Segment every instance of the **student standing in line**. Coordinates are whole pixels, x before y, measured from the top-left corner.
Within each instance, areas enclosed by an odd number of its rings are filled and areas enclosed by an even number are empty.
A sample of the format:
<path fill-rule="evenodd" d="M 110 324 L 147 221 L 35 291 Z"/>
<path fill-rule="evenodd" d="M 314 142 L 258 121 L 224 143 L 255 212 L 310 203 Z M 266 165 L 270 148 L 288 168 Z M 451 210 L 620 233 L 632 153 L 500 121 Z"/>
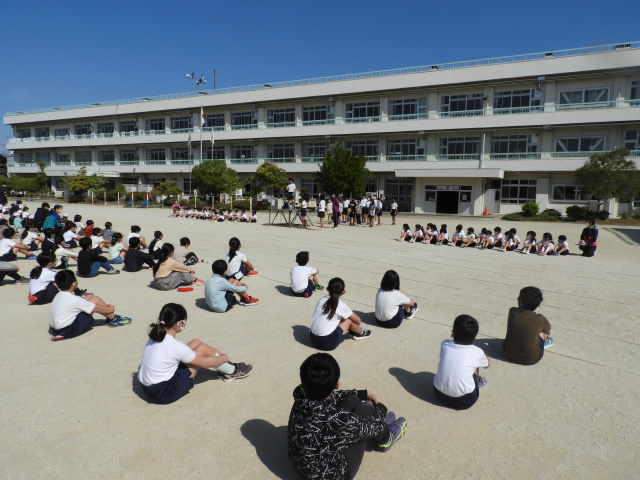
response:
<path fill-rule="evenodd" d="M 326 213 L 326 202 L 325 198 L 323 194 L 321 194 L 319 198 L 318 209 L 318 217 L 320 218 L 320 222 L 321 228 L 325 228 L 324 225 L 324 220 Z"/>
<path fill-rule="evenodd" d="M 392 199 L 391 208 L 392 225 L 395 225 L 396 223 L 396 218 L 398 211 L 398 204 L 397 204 L 395 199 Z"/>

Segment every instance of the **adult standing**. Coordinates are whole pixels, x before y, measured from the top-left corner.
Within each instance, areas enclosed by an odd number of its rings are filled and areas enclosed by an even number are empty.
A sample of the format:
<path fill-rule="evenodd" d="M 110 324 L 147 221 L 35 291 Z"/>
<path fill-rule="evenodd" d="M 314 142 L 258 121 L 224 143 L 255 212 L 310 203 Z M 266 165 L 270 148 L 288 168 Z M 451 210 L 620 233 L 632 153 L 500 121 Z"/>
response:
<path fill-rule="evenodd" d="M 7 205 L 8 203 L 9 190 L 6 183 L 3 183 L 1 188 L 0 186 L 0 205 Z"/>
<path fill-rule="evenodd" d="M 333 220 L 334 224 L 333 228 L 337 228 L 340 222 L 341 217 L 342 203 L 337 193 L 332 194 L 332 204 Z"/>

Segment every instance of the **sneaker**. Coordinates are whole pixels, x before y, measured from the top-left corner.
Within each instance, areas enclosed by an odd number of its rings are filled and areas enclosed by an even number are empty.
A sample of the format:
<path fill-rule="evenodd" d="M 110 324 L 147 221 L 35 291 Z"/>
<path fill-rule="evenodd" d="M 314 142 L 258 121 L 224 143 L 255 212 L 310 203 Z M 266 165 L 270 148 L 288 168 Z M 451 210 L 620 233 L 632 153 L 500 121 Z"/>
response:
<path fill-rule="evenodd" d="M 488 383 L 488 381 L 486 377 L 478 376 L 478 387 L 481 388 L 487 385 Z"/>
<path fill-rule="evenodd" d="M 389 425 L 393 424 L 396 420 L 396 414 L 394 413 L 395 412 L 389 411 L 386 416 L 385 418 L 385 422 L 388 426 Z"/>
<path fill-rule="evenodd" d="M 362 326 L 362 331 L 359 333 L 355 333 L 351 332 L 351 337 L 355 340 L 360 340 L 368 338 L 371 336 L 371 331 L 366 329 Z"/>
<path fill-rule="evenodd" d="M 554 339 L 551 337 L 547 337 L 547 339 L 544 343 L 544 348 L 545 350 L 552 347 L 555 343 Z"/>
<path fill-rule="evenodd" d="M 115 269 L 110 269 L 112 270 L 107 271 L 107 274 L 111 275 L 120 274 L 120 271 Z"/>
<path fill-rule="evenodd" d="M 252 306 L 258 304 L 260 300 L 256 298 L 250 296 L 244 297 L 246 298 L 241 299 L 240 304 L 244 306 Z"/>
<path fill-rule="evenodd" d="M 407 422 L 404 417 L 400 417 L 394 421 L 389 427 L 390 434 L 387 442 L 383 444 L 379 444 L 378 447 L 384 451 L 388 451 L 395 443 L 400 440 L 407 430 Z"/>
<path fill-rule="evenodd" d="M 245 276 L 255 276 L 259 274 L 259 272 L 257 271 L 250 271 L 252 272 L 248 272 Z"/>
<path fill-rule="evenodd" d="M 314 287 L 314 291 L 321 291 L 325 289 L 325 287 L 321 285 L 315 285 Z"/>
<path fill-rule="evenodd" d="M 107 322 L 108 326 L 111 327 L 115 327 L 128 325 L 132 323 L 132 319 L 130 317 L 126 317 L 118 315 L 116 315 L 113 320 Z"/>
<path fill-rule="evenodd" d="M 413 306 L 408 314 L 405 314 L 405 319 L 412 319 L 417 312 L 418 310 L 418 304 L 414 302 L 414 306 Z"/>
<path fill-rule="evenodd" d="M 236 379 L 240 379 L 244 378 L 248 376 L 252 370 L 252 366 L 248 364 L 242 363 L 235 364 L 236 368 L 233 374 L 224 374 L 222 380 L 226 382 L 230 382 Z"/>
<path fill-rule="evenodd" d="M 27 284 L 31 281 L 28 278 L 24 277 L 21 276 L 19 279 L 15 280 L 15 284 Z"/>
<path fill-rule="evenodd" d="M 24 258 L 27 260 L 37 260 L 37 256 L 35 255 L 31 255 Z"/>
<path fill-rule="evenodd" d="M 57 341 L 61 341 L 65 339 L 65 337 L 61 335 L 56 335 L 51 337 L 51 341 L 55 342 Z"/>
<path fill-rule="evenodd" d="M 196 278 L 191 284 L 191 286 L 201 286 L 206 284 L 205 280 L 199 279 Z"/>
<path fill-rule="evenodd" d="M 29 303 L 33 303 L 37 302 L 38 298 L 38 297 L 34 295 L 29 295 L 28 298 Z"/>

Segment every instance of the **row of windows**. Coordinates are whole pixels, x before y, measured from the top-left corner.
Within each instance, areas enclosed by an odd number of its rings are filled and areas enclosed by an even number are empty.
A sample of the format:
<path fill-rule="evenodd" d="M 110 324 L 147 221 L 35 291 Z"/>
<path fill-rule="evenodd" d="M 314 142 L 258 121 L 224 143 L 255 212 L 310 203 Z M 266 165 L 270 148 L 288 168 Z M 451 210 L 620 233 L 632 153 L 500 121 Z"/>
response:
<path fill-rule="evenodd" d="M 523 109 L 535 110 L 541 108 L 541 91 L 535 88 L 494 92 L 493 107 L 496 114 L 509 113 Z M 486 98 L 482 92 L 440 96 L 440 113 L 445 116 L 482 115 Z M 587 103 L 594 104 L 610 102 L 610 89 L 606 87 L 568 90 L 559 92 L 559 108 L 569 108 L 573 105 Z M 388 101 L 389 108 L 388 115 L 393 119 L 425 117 L 428 111 L 426 96 L 416 98 L 394 99 Z M 378 121 L 381 114 L 381 101 L 376 101 L 345 103 L 345 119 L 352 122 L 362 118 L 368 121 Z M 302 113 L 303 124 L 325 122 L 335 118 L 335 107 L 330 105 L 303 106 Z M 296 116 L 295 107 L 267 109 L 267 124 L 286 126 L 295 124 Z M 258 118 L 257 111 L 231 112 L 230 122 L 231 128 L 257 125 Z M 169 118 L 171 130 L 189 129 L 193 127 L 193 117 L 188 115 Z M 225 127 L 225 113 L 205 114 L 205 127 L 221 128 Z M 145 119 L 145 131 L 161 131 L 166 129 L 166 118 Z M 137 131 L 137 122 L 133 120 L 119 121 L 119 131 L 125 133 Z M 115 122 L 103 122 L 96 125 L 98 134 L 112 134 L 115 130 Z M 87 135 L 94 133 L 92 125 L 87 123 L 74 126 L 74 135 Z M 630 100 L 640 102 L 640 80 L 632 82 Z M 48 137 L 52 134 L 50 127 L 36 127 L 34 132 L 36 137 Z M 16 138 L 28 138 L 32 136 L 31 128 L 16 128 Z M 53 128 L 54 137 L 69 135 L 69 128 Z"/>

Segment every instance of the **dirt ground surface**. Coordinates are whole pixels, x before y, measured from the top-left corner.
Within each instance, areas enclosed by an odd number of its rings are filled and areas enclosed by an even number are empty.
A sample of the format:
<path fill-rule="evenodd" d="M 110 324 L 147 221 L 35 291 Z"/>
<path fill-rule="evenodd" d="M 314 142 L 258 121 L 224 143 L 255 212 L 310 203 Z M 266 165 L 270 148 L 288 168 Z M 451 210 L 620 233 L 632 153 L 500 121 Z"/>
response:
<path fill-rule="evenodd" d="M 255 308 L 236 307 L 224 315 L 207 311 L 201 286 L 187 293 L 157 291 L 149 286 L 153 276 L 147 271 L 80 280 L 80 287 L 95 293 L 135 320 L 130 326 L 110 329 L 100 320 L 90 332 L 75 339 L 53 343 L 47 332 L 49 307 L 27 305 L 28 288 L 5 279 L 0 294 L 5 341 L 0 351 L 2 391 L 0 477 L 7 479 L 117 479 L 214 478 L 238 479 L 297 478 L 287 459 L 286 426 L 301 362 L 313 352 L 307 332 L 319 293 L 306 300 L 289 295 L 289 273 L 298 251 L 307 249 L 324 285 L 337 275 L 346 281 L 345 302 L 372 328 L 372 338 L 359 342 L 346 340 L 333 354 L 341 365 L 343 388 L 369 388 L 410 425 L 406 436 L 388 453 L 366 452 L 359 479 L 636 479 L 640 470 L 640 378 L 637 369 L 640 359 L 640 228 L 601 226 L 598 256 L 586 259 L 574 253 L 567 257 L 546 257 L 397 242 L 401 225 L 391 226 L 388 214 L 383 227 L 319 229 L 317 224 L 310 230 L 268 225 L 268 213 L 260 213 L 258 224 L 216 223 L 168 217 L 168 210 L 80 206 L 64 206 L 70 217 L 77 213 L 101 226 L 111 220 L 115 230 L 125 232 L 136 223 L 150 241 L 155 229 L 164 232 L 164 240 L 176 244 L 181 236 L 190 236 L 193 251 L 207 262 L 196 266 L 200 278 L 211 275 L 211 262 L 226 255 L 229 237 L 240 237 L 243 251 L 261 273 L 247 280 L 250 294 L 262 300 Z M 252 363 L 255 369 L 246 380 L 224 383 L 211 371 L 201 371 L 191 393 L 170 406 L 149 405 L 134 377 L 147 339 L 147 328 L 167 301 L 185 305 L 190 318 L 179 340 L 198 338 L 229 353 L 231 360 Z M 477 343 L 493 360 L 477 405 L 460 413 L 443 407 L 433 394 L 432 383 L 438 364 L 440 342 L 449 338 L 454 317 L 465 312 L 481 323 Z M 545 298 L 540 311 L 550 320 L 556 344 L 538 365 L 526 367 L 508 363 L 501 350 L 509 307 L 515 306 L 520 288 L 532 285 L 542 288 Z M 400 272 L 402 289 L 419 303 L 419 313 L 395 330 L 380 329 L 373 318 L 375 295 L 384 271 L 392 268 Z M 515 227 L 522 238 L 529 229 L 567 235 L 572 246 L 577 242 L 583 224 L 506 222 L 484 217 L 422 217 L 398 216 L 398 223 L 448 223 L 450 233 L 458 223 L 476 228 Z M 34 263 L 19 259 L 20 272 L 27 276 Z"/>

